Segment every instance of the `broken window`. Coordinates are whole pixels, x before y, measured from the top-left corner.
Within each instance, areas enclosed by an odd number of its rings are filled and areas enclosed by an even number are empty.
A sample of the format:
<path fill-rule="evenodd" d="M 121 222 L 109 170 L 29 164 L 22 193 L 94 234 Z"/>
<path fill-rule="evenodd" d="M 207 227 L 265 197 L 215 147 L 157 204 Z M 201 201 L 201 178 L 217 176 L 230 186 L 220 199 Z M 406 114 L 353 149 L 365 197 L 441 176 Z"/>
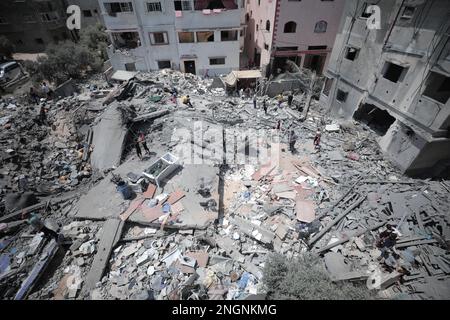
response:
<path fill-rule="evenodd" d="M 446 104 L 450 96 L 450 78 L 445 76 L 439 73 L 434 72 L 430 72 L 427 80 L 426 87 L 423 93 L 423 95 L 428 97 L 441 103 Z"/>
<path fill-rule="evenodd" d="M 266 22 L 266 31 L 270 31 L 270 22 L 268 19 Z"/>
<path fill-rule="evenodd" d="M 413 16 L 416 8 L 414 7 L 409 6 L 405 6 L 402 13 L 401 18 L 402 19 L 411 19 Z"/>
<path fill-rule="evenodd" d="M 221 41 L 235 41 L 238 39 L 238 35 L 237 30 L 223 30 L 225 31 L 221 31 Z"/>
<path fill-rule="evenodd" d="M 160 12 L 162 11 L 161 2 L 147 2 L 147 11 L 150 12 Z"/>
<path fill-rule="evenodd" d="M 137 47 L 138 46 L 139 38 L 139 34 L 136 32 L 123 32 L 119 33 L 115 32 L 117 33 L 112 33 L 113 40 L 114 42 L 114 46 L 117 48 L 123 48 L 132 49 Z"/>
<path fill-rule="evenodd" d="M 164 69 L 171 68 L 171 64 L 170 60 L 162 60 L 158 61 L 158 68 L 160 69 Z"/>
<path fill-rule="evenodd" d="M 345 58 L 349 60 L 354 61 L 358 56 L 360 50 L 356 48 L 352 47 L 348 47 L 346 51 Z"/>
<path fill-rule="evenodd" d="M 180 1 L 176 0 L 178 1 L 174 1 L 175 9 L 177 11 L 191 11 L 192 9 L 191 2 L 189 1 Z"/>
<path fill-rule="evenodd" d="M 92 17 L 92 12 L 89 10 L 83 10 L 83 16 L 86 17 Z"/>
<path fill-rule="evenodd" d="M 389 80 L 392 82 L 396 83 L 403 80 L 407 72 L 407 68 L 401 66 L 391 62 L 386 62 L 383 69 L 382 73 L 384 78 Z"/>
<path fill-rule="evenodd" d="M 125 63 L 125 70 L 128 71 L 136 71 L 136 67 L 134 62 L 132 63 Z"/>
<path fill-rule="evenodd" d="M 216 58 L 209 58 L 209 64 L 212 65 L 224 65 L 225 63 L 225 57 L 218 57 Z"/>
<path fill-rule="evenodd" d="M 323 89 L 322 93 L 326 96 L 328 97 L 334 80 L 335 79 L 331 78 L 326 77 L 326 78 Z"/>
<path fill-rule="evenodd" d="M 327 46 L 325 45 L 321 45 L 323 46 L 308 46 L 308 50 L 323 50 L 327 49 Z"/>
<path fill-rule="evenodd" d="M 118 14 L 116 13 L 125 12 L 133 12 L 133 7 L 131 2 L 115 2 L 113 3 L 104 3 L 105 10 L 107 11 L 108 15 L 112 16 L 116 16 Z"/>
<path fill-rule="evenodd" d="M 294 21 L 291 21 L 287 22 L 284 26 L 284 33 L 295 33 L 296 31 L 296 25 L 297 25 Z"/>
<path fill-rule="evenodd" d="M 178 32 L 179 42 L 182 43 L 194 43 L 195 41 L 195 39 L 194 32 Z"/>
<path fill-rule="evenodd" d="M 336 100 L 339 102 L 346 102 L 348 96 L 348 92 L 346 92 L 340 89 L 338 89 L 336 97 Z"/>
<path fill-rule="evenodd" d="M 194 6 L 195 10 L 203 10 L 208 9 L 212 10 L 217 9 L 226 9 L 230 10 L 234 9 L 238 9 L 238 5 L 236 0 L 194 0 Z"/>
<path fill-rule="evenodd" d="M 317 33 L 325 33 L 327 29 L 327 22 L 323 20 L 321 21 L 320 21 L 316 23 L 314 32 Z"/>
<path fill-rule="evenodd" d="M 355 120 L 363 122 L 378 134 L 384 136 L 391 126 L 394 123 L 396 119 L 389 114 L 386 110 L 383 110 L 373 105 L 367 104 L 362 104 L 355 112 L 353 116 Z"/>
<path fill-rule="evenodd" d="M 290 47 L 277 47 L 276 50 L 279 51 L 297 51 L 298 49 L 298 47 L 293 47 L 294 46 Z"/>
<path fill-rule="evenodd" d="M 152 32 L 154 33 L 150 33 L 150 38 L 152 46 L 153 45 L 157 45 L 168 44 L 168 36 L 166 32 Z"/>
<path fill-rule="evenodd" d="M 264 49 L 268 51 L 269 49 L 269 45 L 266 43 L 264 43 Z"/>
<path fill-rule="evenodd" d="M 197 42 L 214 42 L 214 31 L 200 31 L 202 32 L 197 32 Z"/>

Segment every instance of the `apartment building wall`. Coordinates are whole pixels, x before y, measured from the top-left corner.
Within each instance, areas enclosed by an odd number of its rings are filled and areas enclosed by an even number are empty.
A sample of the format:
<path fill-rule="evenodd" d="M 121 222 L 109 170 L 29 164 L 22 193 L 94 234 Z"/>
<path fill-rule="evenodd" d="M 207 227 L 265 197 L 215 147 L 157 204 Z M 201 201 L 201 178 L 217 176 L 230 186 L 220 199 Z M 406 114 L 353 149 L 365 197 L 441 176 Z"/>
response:
<path fill-rule="evenodd" d="M 247 0 L 246 12 L 250 16 L 247 29 L 246 42 L 246 54 L 263 69 L 270 65 L 269 71 L 273 72 L 283 68 L 287 59 L 295 61 L 298 66 L 313 69 L 320 73 L 327 65 L 339 26 L 345 1 L 341 0 L 324 1 L 320 0 L 304 0 L 300 1 L 286 0 Z M 293 29 L 285 29 L 286 24 L 295 25 Z M 322 29 L 315 26 L 320 22 L 325 25 Z M 267 20 L 270 25 L 270 31 L 265 30 Z"/>
<path fill-rule="evenodd" d="M 377 129 L 380 135 L 379 142 L 381 147 L 402 170 L 409 174 L 416 175 L 443 172 L 450 161 L 450 143 L 449 137 L 450 115 L 449 98 L 450 92 L 450 47 L 448 39 L 450 24 L 448 18 L 450 3 L 444 0 L 431 1 L 391 1 L 383 0 L 378 3 L 381 10 L 381 30 L 371 30 L 367 28 L 366 19 L 362 17 L 363 3 L 359 7 L 355 1 L 347 1 L 345 13 L 327 71 L 328 80 L 321 95 L 321 100 L 335 115 L 345 118 L 353 117 L 364 122 Z M 347 54 L 354 49 L 358 50 L 356 56 Z"/>
<path fill-rule="evenodd" d="M 98 24 L 98 23 L 103 24 L 103 22 L 98 0 L 66 0 L 68 5 L 76 5 L 80 7 L 81 11 L 81 28 L 82 27 Z"/>
<path fill-rule="evenodd" d="M 254 64 L 263 68 L 264 70 L 270 61 L 270 54 L 272 46 L 272 40 L 274 25 L 277 0 L 246 0 L 246 11 L 245 18 L 246 24 L 245 47 L 245 51 L 249 59 L 250 64 Z"/>
<path fill-rule="evenodd" d="M 104 4 L 114 2 L 119 3 L 125 1 L 108 0 L 99 0 L 106 27 L 109 33 L 128 32 L 135 32 L 139 33 L 140 46 L 130 50 L 116 50 L 109 48 L 109 54 L 112 65 L 116 69 L 127 69 L 126 64 L 135 64 L 136 70 L 156 70 L 160 68 L 159 62 L 170 63 L 172 68 L 187 72 L 186 64 L 195 64 L 195 74 L 212 76 L 227 73 L 233 69 L 239 69 L 239 37 L 241 9 L 231 9 L 207 14 L 200 10 L 194 10 L 194 1 L 188 1 L 191 5 L 192 10 L 175 10 L 175 4 L 173 0 L 155 1 L 126 1 L 133 3 L 133 12 L 126 13 L 122 12 L 115 17 L 108 16 Z M 237 38 L 233 41 L 221 41 L 221 32 L 226 30 L 236 30 Z M 214 36 L 214 42 L 200 42 L 196 32 L 212 32 Z M 178 32 L 194 32 L 194 42 L 181 43 Z M 149 12 L 147 8 L 147 2 L 157 2 L 161 4 L 161 11 Z M 156 44 L 151 33 L 164 33 L 165 44 Z M 210 65 L 210 58 L 225 58 L 225 64 Z"/>
<path fill-rule="evenodd" d="M 5 36 L 14 44 L 16 52 L 27 52 L 32 53 L 44 51 L 48 44 L 55 43 L 61 40 L 71 38 L 70 32 L 66 27 L 66 3 L 62 0 L 47 0 L 49 1 L 35 0 L 18 1 L 12 0 L 0 0 L 0 34 Z"/>

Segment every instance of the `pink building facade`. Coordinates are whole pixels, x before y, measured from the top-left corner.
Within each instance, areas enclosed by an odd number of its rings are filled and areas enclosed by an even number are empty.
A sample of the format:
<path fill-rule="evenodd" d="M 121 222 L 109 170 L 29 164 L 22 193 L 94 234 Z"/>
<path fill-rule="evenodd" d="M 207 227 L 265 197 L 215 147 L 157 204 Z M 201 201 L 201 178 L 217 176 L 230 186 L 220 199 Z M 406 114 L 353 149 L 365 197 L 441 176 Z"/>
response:
<path fill-rule="evenodd" d="M 250 63 L 266 72 L 271 73 L 277 73 L 285 68 L 287 59 L 295 62 L 299 67 L 312 69 L 319 73 L 326 69 L 331 51 L 333 47 L 343 11 L 345 0 L 246 0 L 246 14 L 245 51 Z"/>

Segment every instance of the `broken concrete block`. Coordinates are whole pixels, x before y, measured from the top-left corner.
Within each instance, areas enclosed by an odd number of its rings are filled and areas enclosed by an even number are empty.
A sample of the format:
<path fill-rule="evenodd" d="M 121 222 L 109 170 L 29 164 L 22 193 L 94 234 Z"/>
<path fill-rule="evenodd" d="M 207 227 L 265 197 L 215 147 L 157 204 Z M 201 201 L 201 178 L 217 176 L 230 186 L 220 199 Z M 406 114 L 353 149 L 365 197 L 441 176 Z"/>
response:
<path fill-rule="evenodd" d="M 343 255 L 333 252 L 327 252 L 324 257 L 324 261 L 326 268 L 331 275 L 334 276 L 338 277 L 342 274 L 344 274 L 350 272 L 350 266 L 346 261 Z"/>

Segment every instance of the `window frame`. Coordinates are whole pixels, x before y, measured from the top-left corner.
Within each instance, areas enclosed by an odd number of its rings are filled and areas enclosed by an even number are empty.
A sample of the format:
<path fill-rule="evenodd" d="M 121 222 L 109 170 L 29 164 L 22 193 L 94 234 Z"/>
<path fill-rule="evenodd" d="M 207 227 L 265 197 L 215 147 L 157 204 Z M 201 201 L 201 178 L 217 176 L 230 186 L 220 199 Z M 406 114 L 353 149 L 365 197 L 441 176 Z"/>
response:
<path fill-rule="evenodd" d="M 226 57 L 210 57 L 208 58 L 209 60 L 209 65 L 212 66 L 222 65 L 226 65 Z M 211 63 L 212 60 L 217 60 L 219 59 L 223 59 L 223 63 Z"/>
<path fill-rule="evenodd" d="M 146 13 L 154 13 L 161 12 L 163 11 L 163 7 L 161 1 L 146 1 Z M 159 5 L 159 10 L 149 10 L 149 9 L 152 4 L 154 6 Z"/>
<path fill-rule="evenodd" d="M 150 44 L 153 46 L 169 45 L 169 41 L 168 32 L 166 31 L 158 31 L 154 32 L 149 32 Z M 164 39 L 164 43 L 160 43 L 156 42 L 155 36 L 154 35 L 156 34 L 162 34 Z"/>

